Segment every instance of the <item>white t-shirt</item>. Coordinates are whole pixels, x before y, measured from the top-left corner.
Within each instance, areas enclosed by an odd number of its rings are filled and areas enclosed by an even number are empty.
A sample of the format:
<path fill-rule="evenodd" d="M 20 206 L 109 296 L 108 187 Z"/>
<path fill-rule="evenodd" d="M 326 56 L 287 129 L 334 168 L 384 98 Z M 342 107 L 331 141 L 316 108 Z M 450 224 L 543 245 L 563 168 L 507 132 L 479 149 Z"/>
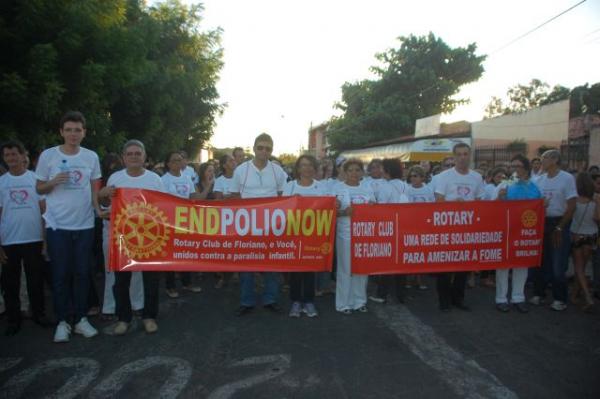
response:
<path fill-rule="evenodd" d="M 230 193 L 239 193 L 242 198 L 251 198 L 274 197 L 278 195 L 278 193 L 283 191 L 283 188 L 287 181 L 287 175 L 280 166 L 268 161 L 266 165 L 262 170 L 258 170 L 251 159 L 241 164 L 235 169 L 230 187 Z"/>
<path fill-rule="evenodd" d="M 233 178 L 234 177 L 228 178 L 224 175 L 220 175 L 215 181 L 213 192 L 220 192 L 222 193 L 224 197 L 226 197 L 230 195 L 230 186 L 232 182 Z"/>
<path fill-rule="evenodd" d="M 409 202 L 419 203 L 424 202 L 435 202 L 435 197 L 433 189 L 428 185 L 424 185 L 418 188 L 409 185 L 405 193 L 409 200 Z"/>
<path fill-rule="evenodd" d="M 107 186 L 113 186 L 117 188 L 134 188 L 152 190 L 162 192 L 166 192 L 162 181 L 158 174 L 146 169 L 142 175 L 135 177 L 128 175 L 126 169 L 123 169 L 112 174 L 108 179 Z M 109 220 L 104 220 L 104 228 L 109 228 L 110 224 Z"/>
<path fill-rule="evenodd" d="M 196 191 L 194 184 L 189 177 L 182 174 L 179 176 L 173 176 L 170 172 L 166 172 L 161 178 L 163 185 L 164 189 L 166 192 L 181 198 L 190 198 L 190 195 Z"/>
<path fill-rule="evenodd" d="M 310 186 L 301 186 L 296 179 L 292 181 L 287 182 L 283 190 L 283 196 L 290 196 L 294 195 L 307 196 L 327 196 L 327 191 L 325 185 L 315 179 Z"/>
<path fill-rule="evenodd" d="M 370 185 L 370 184 L 362 182 L 357 186 L 350 186 L 343 182 L 341 182 L 336 185 L 334 194 L 340 203 L 340 209 L 343 210 L 347 209 L 352 204 L 360 204 L 375 203 L 376 201 L 375 195 Z M 337 233 L 346 238 L 350 238 L 350 217 L 346 216 L 339 216 L 337 219 Z"/>
<path fill-rule="evenodd" d="M 439 174 L 435 184 L 435 191 L 437 194 L 444 195 L 446 201 L 455 201 L 461 199 L 465 201 L 471 201 L 483 198 L 484 192 L 484 185 L 482 177 L 479 173 L 472 170 L 469 170 L 467 174 L 462 174 L 456 171 L 456 168 L 451 168 Z"/>
<path fill-rule="evenodd" d="M 388 180 L 385 184 L 379 184 L 379 191 L 375 193 L 377 203 L 405 203 L 409 202 L 409 198 L 406 195 L 407 184 L 399 179 Z"/>
<path fill-rule="evenodd" d="M 0 206 L 2 210 L 0 222 L 0 238 L 2 245 L 9 245 L 29 243 L 42 241 L 42 229 L 41 212 L 39 204 L 41 198 L 36 191 L 36 176 L 32 171 L 26 171 L 23 175 L 15 176 L 11 175 L 9 171 L 0 177 Z"/>
<path fill-rule="evenodd" d="M 497 195 L 496 194 L 497 188 L 494 184 L 490 183 L 489 183 L 484 186 L 484 194 L 483 199 L 486 200 L 492 200 L 496 199 Z"/>
<path fill-rule="evenodd" d="M 385 191 L 388 183 L 385 179 L 381 178 L 373 178 L 369 176 L 368 176 L 363 179 L 362 183 L 370 185 L 375 195 L 377 201 L 378 203 L 381 195 L 382 195 L 382 191 Z"/>
<path fill-rule="evenodd" d="M 443 172 L 441 172 L 436 175 L 434 175 L 431 177 L 431 181 L 427 184 L 432 190 L 435 194 L 436 190 L 436 187 L 437 183 L 439 180 L 440 174 Z"/>
<path fill-rule="evenodd" d="M 38 180 L 46 182 L 52 179 L 59 173 L 69 171 L 70 179 L 67 183 L 56 186 L 46 197 L 46 211 L 43 216 L 47 227 L 55 229 L 72 230 L 81 230 L 94 228 L 94 211 L 93 207 L 91 182 L 102 178 L 98 156 L 95 152 L 82 147 L 76 155 L 63 154 L 58 146 L 43 151 L 39 158 L 35 174 Z"/>
<path fill-rule="evenodd" d="M 538 178 L 535 183 L 539 188 L 542 194 L 546 198 L 548 205 L 546 208 L 546 217 L 559 217 L 563 215 L 567 208 L 567 200 L 578 197 L 575 179 L 571 174 L 560 170 L 556 176 L 549 178 L 547 174 L 545 174 Z"/>
<path fill-rule="evenodd" d="M 192 180 L 193 184 L 197 185 L 199 181 L 199 177 L 194 168 L 188 165 L 186 168 L 181 171 L 181 174 L 186 176 Z"/>

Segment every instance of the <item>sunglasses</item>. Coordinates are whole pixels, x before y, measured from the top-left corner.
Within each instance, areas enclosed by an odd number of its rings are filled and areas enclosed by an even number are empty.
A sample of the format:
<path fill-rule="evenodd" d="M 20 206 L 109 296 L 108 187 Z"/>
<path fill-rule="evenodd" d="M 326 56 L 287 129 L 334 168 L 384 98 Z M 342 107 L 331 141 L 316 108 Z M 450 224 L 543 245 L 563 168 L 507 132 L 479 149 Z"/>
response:
<path fill-rule="evenodd" d="M 259 145 L 255 147 L 257 151 L 265 151 L 270 152 L 272 151 L 272 147 Z"/>
<path fill-rule="evenodd" d="M 422 176 L 414 174 L 413 175 L 409 175 L 409 179 L 410 178 L 422 177 Z"/>

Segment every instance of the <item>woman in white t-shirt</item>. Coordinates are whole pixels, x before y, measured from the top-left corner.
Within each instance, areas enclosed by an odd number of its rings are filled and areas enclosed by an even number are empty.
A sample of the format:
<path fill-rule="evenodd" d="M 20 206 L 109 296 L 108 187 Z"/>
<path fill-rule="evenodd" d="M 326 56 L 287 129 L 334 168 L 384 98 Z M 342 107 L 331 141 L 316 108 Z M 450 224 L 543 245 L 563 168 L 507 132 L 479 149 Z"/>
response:
<path fill-rule="evenodd" d="M 230 154 L 224 154 L 219 160 L 220 168 L 221 166 L 222 173 L 215 181 L 213 190 L 215 199 L 220 200 L 228 198 L 230 195 L 229 189 L 233 175 L 236 165 L 235 159 Z"/>
<path fill-rule="evenodd" d="M 426 172 L 421 166 L 415 165 L 409 169 L 408 176 L 410 180 L 410 184 L 407 188 L 405 193 L 411 203 L 435 202 L 435 195 L 431 186 L 425 184 L 426 178 Z M 427 290 L 428 286 L 423 283 L 423 276 L 417 274 L 415 277 L 415 283 L 419 290 Z"/>
<path fill-rule="evenodd" d="M 378 203 L 408 203 L 409 200 L 405 193 L 407 186 L 401 179 L 403 175 L 403 170 L 402 165 L 399 159 L 385 159 L 382 161 L 383 173 L 386 183 L 381 185 L 375 195 Z M 395 294 L 398 302 L 404 303 L 405 299 L 404 287 L 406 283 L 406 276 L 397 274 L 395 275 L 381 275 L 376 277 L 377 287 L 376 294 L 368 298 L 377 303 L 385 303 L 393 284 L 395 287 Z"/>
<path fill-rule="evenodd" d="M 313 156 L 307 155 L 302 155 L 296 160 L 294 171 L 294 175 L 298 179 L 287 182 L 283 190 L 283 196 L 291 196 L 295 195 L 306 196 L 323 196 L 326 194 L 324 186 L 314 178 L 318 167 L 317 161 Z M 290 274 L 290 297 L 292 304 L 289 314 L 290 317 L 300 317 L 300 313 L 305 313 L 309 317 L 316 317 L 318 313 L 314 305 L 315 287 L 315 272 L 294 272 Z"/>
<path fill-rule="evenodd" d="M 576 302 L 580 293 L 583 292 L 585 302 L 582 307 L 584 311 L 592 311 L 594 304 L 591 291 L 588 285 L 587 279 L 585 275 L 585 267 L 591 256 L 593 251 L 596 247 L 598 238 L 598 223 L 600 220 L 600 200 L 598 197 L 594 198 L 594 182 L 588 173 L 584 172 L 578 174 L 576 181 L 578 196 L 575 210 L 570 227 L 571 235 L 571 243 L 572 253 L 576 278 L 576 285 L 571 298 L 572 302 Z"/>
<path fill-rule="evenodd" d="M 178 197 L 187 199 L 195 197 L 196 190 L 195 185 L 189 175 L 182 173 L 182 167 L 184 159 L 180 151 L 171 151 L 167 156 L 164 163 L 166 168 L 166 172 L 161 178 L 163 184 L 165 189 L 168 193 Z M 202 288 L 193 284 L 193 272 L 179 272 L 183 289 L 190 292 L 197 293 L 202 292 Z M 176 272 L 165 272 L 166 293 L 171 298 L 178 298 L 179 296 L 176 286 L 175 278 Z"/>
<path fill-rule="evenodd" d="M 348 159 L 343 164 L 344 182 L 336 185 L 334 193 L 338 202 L 336 241 L 337 256 L 336 289 L 336 310 L 345 314 L 350 314 L 354 311 L 367 312 L 367 288 L 368 276 L 362 275 L 353 275 L 351 271 L 351 219 L 353 205 L 375 203 L 375 195 L 370 185 L 361 183 L 364 165 L 359 159 Z"/>

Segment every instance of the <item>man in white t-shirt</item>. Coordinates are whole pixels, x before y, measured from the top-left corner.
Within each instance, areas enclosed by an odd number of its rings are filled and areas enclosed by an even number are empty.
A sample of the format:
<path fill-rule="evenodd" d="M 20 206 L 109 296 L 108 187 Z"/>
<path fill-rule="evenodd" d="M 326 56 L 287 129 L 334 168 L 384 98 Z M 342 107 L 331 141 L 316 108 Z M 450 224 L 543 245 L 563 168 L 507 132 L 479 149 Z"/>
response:
<path fill-rule="evenodd" d="M 41 214 L 45 206 L 44 200 L 38 196 L 35 188 L 36 184 L 36 177 L 34 173 L 26 169 L 25 164 L 26 150 L 20 142 L 13 141 L 3 144 L 0 152 L 5 163 L 9 169 L 5 174 L 0 177 L 0 261 L 3 265 L 0 281 L 5 300 L 8 325 L 5 334 L 8 336 L 15 335 L 21 326 L 20 296 L 22 264 L 25 270 L 28 294 L 34 322 L 45 327 L 51 325 L 44 315 L 43 268 L 43 227 Z"/>
<path fill-rule="evenodd" d="M 435 191 L 437 182 L 441 173 L 454 167 L 455 165 L 455 161 L 453 156 L 451 157 L 446 157 L 442 160 L 441 165 L 442 172 L 441 172 L 436 175 L 431 176 L 431 180 L 428 184 L 435 193 Z"/>
<path fill-rule="evenodd" d="M 101 173 L 97 153 L 80 146 L 86 134 L 84 115 L 79 112 L 70 110 L 61 118 L 60 131 L 64 144 L 44 150 L 39 158 L 36 170 L 37 183 L 36 188 L 38 194 L 46 196 L 46 210 L 43 216 L 46 224 L 46 234 L 48 249 L 52 270 L 54 309 L 58 323 L 53 342 L 68 342 L 72 328 L 66 321 L 70 296 L 72 299 L 76 321 L 74 332 L 89 338 L 97 335 L 97 330 L 89 324 L 86 318 L 91 269 L 90 258 L 94 236 L 94 211 L 102 215 L 97 202 L 97 192 L 100 186 Z"/>
<path fill-rule="evenodd" d="M 267 134 L 263 133 L 256 138 L 253 147 L 255 155 L 254 159 L 243 163 L 235 169 L 230 187 L 231 198 L 250 198 L 273 197 L 281 195 L 288 178 L 282 168 L 269 160 L 273 147 L 273 139 Z M 250 272 L 240 272 L 241 302 L 236 314 L 242 316 L 252 311 L 256 303 L 256 296 L 254 288 L 254 273 Z M 262 303 L 264 308 L 274 312 L 281 312 L 281 307 L 276 303 L 279 289 L 279 273 L 265 272 L 264 277 L 265 286 L 262 298 Z"/>
<path fill-rule="evenodd" d="M 484 184 L 482 176 L 469 168 L 471 155 L 471 149 L 469 145 L 465 143 L 458 143 L 453 148 L 455 167 L 440 173 L 435 186 L 435 193 L 437 202 L 450 201 L 471 201 L 483 199 L 484 191 Z M 450 311 L 452 305 L 462 310 L 468 311 L 471 309 L 464 302 L 464 297 L 467 272 L 456 272 L 454 273 L 439 273 L 437 280 L 437 288 L 439 300 L 439 306 L 442 311 Z"/>
<path fill-rule="evenodd" d="M 124 161 L 125 169 L 113 173 L 108 180 L 107 185 L 98 193 L 99 200 L 104 206 L 109 206 L 117 188 L 137 188 L 164 192 L 164 186 L 160 177 L 154 172 L 145 169 L 146 154 L 144 144 L 138 140 L 129 140 L 124 144 L 122 155 Z M 132 309 L 130 295 L 130 288 L 132 276 L 132 272 L 124 271 L 115 272 L 114 289 L 118 322 L 106 328 L 104 332 L 110 335 L 123 335 L 132 330 Z M 156 319 L 158 314 L 159 300 L 159 282 L 160 272 L 150 271 L 142 271 L 144 291 L 144 307 L 142 313 L 142 322 L 147 333 L 155 333 L 158 329 Z M 104 227 L 110 228 L 110 223 Z"/>
<path fill-rule="evenodd" d="M 182 168 L 181 173 L 191 179 L 194 185 L 198 185 L 199 183 L 199 177 L 197 173 L 193 167 L 189 165 L 188 164 L 188 156 L 186 152 L 184 151 L 180 151 L 180 155 L 181 155 L 183 159 L 182 164 Z"/>
<path fill-rule="evenodd" d="M 545 199 L 546 209 L 544 232 L 543 254 L 542 267 L 533 269 L 534 295 L 530 300 L 532 304 L 539 305 L 543 302 L 548 283 L 552 284 L 553 301 L 550 306 L 552 310 L 561 311 L 567 308 L 567 286 L 566 273 L 570 249 L 570 224 L 576 205 L 576 200 L 578 196 L 575 179 L 572 175 L 560 169 L 560 152 L 556 150 L 547 150 L 542 156 L 542 162 L 545 173 L 535 181 Z"/>
<path fill-rule="evenodd" d="M 238 166 L 245 162 L 245 158 L 246 158 L 244 149 L 240 147 L 233 148 L 232 155 L 235 161 L 235 164 Z"/>

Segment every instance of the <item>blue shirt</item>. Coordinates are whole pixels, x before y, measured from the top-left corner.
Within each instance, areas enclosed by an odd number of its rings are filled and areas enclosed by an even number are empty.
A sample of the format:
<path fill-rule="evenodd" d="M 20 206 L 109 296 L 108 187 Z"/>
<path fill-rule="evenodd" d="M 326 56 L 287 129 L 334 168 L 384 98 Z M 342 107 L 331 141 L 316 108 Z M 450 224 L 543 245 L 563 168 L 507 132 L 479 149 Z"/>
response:
<path fill-rule="evenodd" d="M 515 183 L 508 186 L 507 190 L 506 199 L 510 200 L 514 200 L 537 199 L 542 198 L 542 195 L 538 187 L 530 180 L 522 181 L 524 180 L 520 180 Z"/>

